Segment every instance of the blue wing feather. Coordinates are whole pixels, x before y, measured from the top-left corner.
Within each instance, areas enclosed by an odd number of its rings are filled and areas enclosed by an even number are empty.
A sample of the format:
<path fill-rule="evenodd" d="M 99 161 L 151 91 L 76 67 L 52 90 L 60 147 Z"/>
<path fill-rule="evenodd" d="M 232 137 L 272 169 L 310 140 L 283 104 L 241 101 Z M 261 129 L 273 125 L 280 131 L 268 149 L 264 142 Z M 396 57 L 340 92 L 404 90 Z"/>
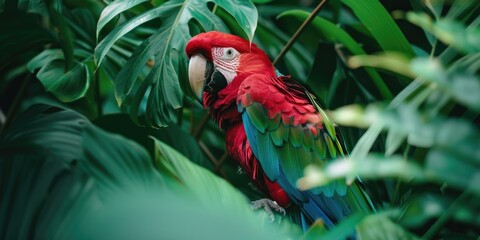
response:
<path fill-rule="evenodd" d="M 345 181 L 338 180 L 328 185 L 305 191 L 299 190 L 296 186 L 297 179 L 303 175 L 303 168 L 311 164 L 323 165 L 327 160 L 345 154 L 338 142 L 337 136 L 332 137 L 328 130 L 332 123 L 328 126 L 319 127 L 309 123 L 294 123 L 294 115 L 269 115 L 271 109 L 267 110 L 263 104 L 266 97 L 268 100 L 269 94 L 260 94 L 252 97 L 249 91 L 255 88 L 245 87 L 238 103 L 238 108 L 241 115 L 247 138 L 253 153 L 258 161 L 267 177 L 272 181 L 276 181 L 288 195 L 293 202 L 298 206 L 311 223 L 320 218 L 328 228 L 333 227 L 335 223 L 343 219 L 354 211 L 369 212 L 373 207 L 368 198 L 355 184 L 347 190 Z M 296 94 L 297 99 L 307 96 L 301 96 L 301 88 L 289 82 L 287 86 L 295 88 L 290 94 Z M 253 82 L 259 80 L 253 76 L 243 81 L 245 85 L 249 80 Z M 315 131 L 310 131 L 313 126 Z"/>
<path fill-rule="evenodd" d="M 314 219 L 322 219 L 326 226 L 332 227 L 334 224 L 331 218 L 321 209 L 329 209 L 327 205 L 332 203 L 324 202 L 319 199 L 315 200 L 312 198 L 319 198 L 309 191 L 301 191 L 292 184 L 287 178 L 279 164 L 279 155 L 269 147 L 265 147 L 268 145 L 275 147 L 272 141 L 261 144 L 259 135 L 263 135 L 255 128 L 248 114 L 245 110 L 242 114 L 242 118 L 248 141 L 254 154 L 260 161 L 262 168 L 269 178 L 278 182 L 283 189 L 290 197 L 295 204 L 301 207 L 302 211 L 306 214 L 311 221 Z M 272 161 L 273 157 L 276 161 Z M 268 151 L 273 151 L 269 153 Z"/>

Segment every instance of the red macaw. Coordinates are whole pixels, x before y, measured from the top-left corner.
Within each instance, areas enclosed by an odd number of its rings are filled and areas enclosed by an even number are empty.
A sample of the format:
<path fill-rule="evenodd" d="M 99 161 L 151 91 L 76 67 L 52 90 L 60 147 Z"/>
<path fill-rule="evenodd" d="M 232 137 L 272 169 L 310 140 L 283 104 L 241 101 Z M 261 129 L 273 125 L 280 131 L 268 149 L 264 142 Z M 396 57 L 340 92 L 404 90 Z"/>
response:
<path fill-rule="evenodd" d="M 295 183 L 303 174 L 304 168 L 310 164 L 322 165 L 328 160 L 344 154 L 339 138 L 332 123 L 325 121 L 327 117 L 314 100 L 314 96 L 298 83 L 285 76 L 277 76 L 275 69 L 266 53 L 250 42 L 234 35 L 212 31 L 194 36 L 186 45 L 186 53 L 189 58 L 189 79 L 191 87 L 198 100 L 207 108 L 218 125 L 225 131 L 227 151 L 238 163 L 255 184 L 274 200 L 262 200 L 255 203 L 282 211 L 276 203 L 283 207 L 288 207 L 291 202 L 299 206 L 302 211 L 302 222 L 309 223 L 321 219 L 327 227 L 331 227 L 340 220 L 354 212 L 370 212 L 373 207 L 368 197 L 356 182 L 348 186 L 344 181 L 338 180 L 328 185 L 305 191 L 298 190 Z"/>

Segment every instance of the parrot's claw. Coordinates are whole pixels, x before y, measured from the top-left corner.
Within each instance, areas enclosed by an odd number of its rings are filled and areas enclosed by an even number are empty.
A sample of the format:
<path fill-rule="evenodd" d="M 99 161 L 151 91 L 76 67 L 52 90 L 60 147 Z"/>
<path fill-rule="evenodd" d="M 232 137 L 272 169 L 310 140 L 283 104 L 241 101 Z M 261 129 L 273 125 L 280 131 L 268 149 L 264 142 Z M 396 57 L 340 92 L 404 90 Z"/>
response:
<path fill-rule="evenodd" d="M 255 210 L 263 207 L 270 219 L 272 223 L 275 219 L 275 217 L 272 211 L 273 208 L 275 211 L 280 213 L 284 215 L 284 217 L 286 213 L 285 209 L 278 205 L 276 201 L 273 201 L 267 198 L 262 198 L 264 199 L 261 199 L 254 201 L 251 202 L 251 208 Z"/>

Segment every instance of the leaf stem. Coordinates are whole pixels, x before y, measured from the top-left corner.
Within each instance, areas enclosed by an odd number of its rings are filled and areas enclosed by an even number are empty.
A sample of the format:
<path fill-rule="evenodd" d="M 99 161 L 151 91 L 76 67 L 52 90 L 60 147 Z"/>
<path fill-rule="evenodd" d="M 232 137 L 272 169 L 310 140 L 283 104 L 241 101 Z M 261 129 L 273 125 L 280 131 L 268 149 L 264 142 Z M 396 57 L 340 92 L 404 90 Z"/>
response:
<path fill-rule="evenodd" d="M 221 167 L 227 158 L 229 154 L 228 155 L 228 151 L 225 151 L 224 153 L 217 163 L 216 163 L 213 171 L 216 172 L 214 171 L 219 171 Z"/>
<path fill-rule="evenodd" d="M 27 73 L 10 107 L 8 110 L 5 120 L 4 124 L 0 126 L 0 135 L 2 134 L 4 130 L 11 122 L 17 111 L 21 101 L 26 91 L 30 81 L 32 75 L 31 73 Z"/>
<path fill-rule="evenodd" d="M 101 98 L 101 94 L 99 74 L 99 70 L 98 68 L 95 72 L 94 77 L 95 78 L 94 81 L 95 85 L 94 90 L 94 97 L 97 107 L 97 117 L 98 117 L 102 116 L 103 110 L 103 105 L 102 107 L 103 102 Z"/>
<path fill-rule="evenodd" d="M 214 168 L 213 172 L 217 172 L 227 181 L 231 183 L 226 173 L 220 167 L 224 160 L 226 159 L 225 154 L 224 155 L 220 160 L 217 160 L 213 154 L 205 144 L 203 141 L 198 141 L 199 146 L 201 149 L 206 155 L 210 161 L 214 164 Z"/>
<path fill-rule="evenodd" d="M 218 8 L 218 6 L 219 5 L 215 4 L 212 10 L 212 13 L 215 14 Z"/>
<path fill-rule="evenodd" d="M 192 129 L 192 135 L 196 141 L 197 140 L 200 138 L 201 134 L 202 133 L 204 128 L 205 128 L 206 124 L 210 118 L 210 114 L 208 113 L 207 113 L 203 115 L 199 123 L 196 128 Z"/>
<path fill-rule="evenodd" d="M 296 40 L 297 40 L 300 35 L 310 23 L 318 13 L 323 6 L 326 1 L 327 0 L 322 0 L 312 12 L 308 17 L 297 30 L 293 36 L 292 36 L 284 47 L 281 51 L 277 56 L 273 62 L 273 65 L 277 65 L 276 64 L 288 51 Z"/>

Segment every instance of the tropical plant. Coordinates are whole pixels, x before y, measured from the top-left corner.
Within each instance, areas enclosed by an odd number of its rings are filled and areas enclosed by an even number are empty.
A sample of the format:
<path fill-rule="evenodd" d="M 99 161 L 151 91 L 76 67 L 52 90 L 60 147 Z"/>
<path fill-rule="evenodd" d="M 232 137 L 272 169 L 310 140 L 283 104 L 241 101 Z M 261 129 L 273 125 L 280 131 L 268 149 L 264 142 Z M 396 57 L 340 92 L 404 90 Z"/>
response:
<path fill-rule="evenodd" d="M 354 230 L 360 239 L 471 239 L 480 236 L 480 190 L 478 184 L 480 173 L 480 117 L 480 5 L 474 0 L 438 1 L 404 1 L 352 0 L 330 1 L 208 0 L 121 0 L 111 1 L 89 0 L 2 0 L 0 4 L 0 224 L 0 239 L 90 239 L 148 237 L 166 238 L 263 239 L 344 239 Z M 210 119 L 208 114 L 193 98 L 187 82 L 185 44 L 194 34 L 210 30 L 229 32 L 250 40 L 266 51 L 280 72 L 290 75 L 307 86 L 342 128 L 343 136 L 350 151 L 348 159 L 339 159 L 322 169 L 309 167 L 297 185 L 301 188 L 311 188 L 342 177 L 349 181 L 362 180 L 377 210 L 374 214 L 354 214 L 329 231 L 318 223 L 303 233 L 290 218 L 278 215 L 274 224 L 263 211 L 250 211 L 248 201 L 263 197 L 226 153 L 222 133 Z"/>

